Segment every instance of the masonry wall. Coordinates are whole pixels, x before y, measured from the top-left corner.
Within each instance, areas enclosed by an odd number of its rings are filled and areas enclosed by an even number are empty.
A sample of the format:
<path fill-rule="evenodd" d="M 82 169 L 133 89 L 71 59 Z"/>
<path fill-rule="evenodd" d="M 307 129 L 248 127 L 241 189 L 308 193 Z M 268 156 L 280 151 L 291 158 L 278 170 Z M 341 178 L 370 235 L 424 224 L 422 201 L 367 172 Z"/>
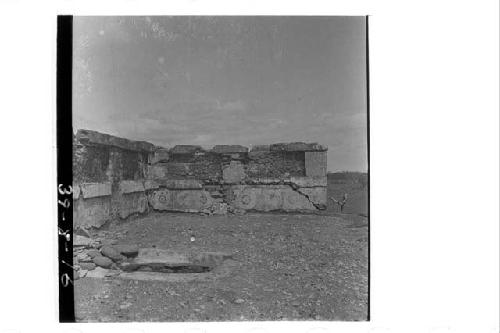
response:
<path fill-rule="evenodd" d="M 179 145 L 169 149 L 142 142 L 132 141 L 88 130 L 79 130 L 75 137 L 73 163 L 74 177 L 74 224 L 99 227 L 110 219 L 127 217 L 132 214 L 145 213 L 151 210 L 193 212 L 211 214 L 242 213 L 246 211 L 313 211 L 326 208 L 326 160 L 327 148 L 315 143 L 282 143 L 265 146 L 256 146 L 251 149 L 237 145 L 219 145 L 207 150 L 199 146 Z"/>

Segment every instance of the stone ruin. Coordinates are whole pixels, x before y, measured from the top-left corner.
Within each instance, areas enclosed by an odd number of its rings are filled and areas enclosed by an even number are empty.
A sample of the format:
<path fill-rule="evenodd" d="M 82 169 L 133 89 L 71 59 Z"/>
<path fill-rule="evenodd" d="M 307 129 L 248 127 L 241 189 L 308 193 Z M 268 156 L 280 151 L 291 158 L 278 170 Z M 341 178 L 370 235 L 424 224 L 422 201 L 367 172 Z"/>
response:
<path fill-rule="evenodd" d="M 89 130 L 79 130 L 74 137 L 73 150 L 73 210 L 75 226 L 90 227 L 99 227 L 109 220 L 116 218 L 126 218 L 133 214 L 155 211 L 169 211 L 208 214 L 242 214 L 247 211 L 275 211 L 300 212 L 327 209 L 327 147 L 316 143 L 282 143 L 254 146 L 250 149 L 239 145 L 217 145 L 208 150 L 196 145 L 178 145 L 168 149 L 141 141 L 133 141 Z"/>

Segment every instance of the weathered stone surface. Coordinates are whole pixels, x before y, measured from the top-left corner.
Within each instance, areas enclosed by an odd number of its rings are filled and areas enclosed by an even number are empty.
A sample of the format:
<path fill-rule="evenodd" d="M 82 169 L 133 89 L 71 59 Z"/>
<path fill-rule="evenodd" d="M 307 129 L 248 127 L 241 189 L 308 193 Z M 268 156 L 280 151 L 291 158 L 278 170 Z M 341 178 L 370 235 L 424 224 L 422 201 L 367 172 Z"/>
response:
<path fill-rule="evenodd" d="M 109 261 L 109 265 L 104 268 L 100 267 L 96 267 L 94 270 L 88 271 L 86 277 L 95 278 L 103 278 L 107 276 L 111 271 L 112 270 L 104 269 L 109 267 L 112 265 L 112 261 L 109 258 L 103 257 L 100 258 L 105 258 L 106 261 Z"/>
<path fill-rule="evenodd" d="M 241 181 L 245 179 L 246 176 L 245 169 L 241 162 L 235 161 L 231 161 L 229 165 L 223 169 L 223 179 L 225 183 L 232 184 L 240 183 Z"/>
<path fill-rule="evenodd" d="M 249 160 L 245 167 L 247 176 L 249 178 L 279 178 L 283 179 L 292 176 L 305 176 L 305 169 L 304 152 L 277 151 L 267 152 L 259 152 L 249 153 Z"/>
<path fill-rule="evenodd" d="M 72 187 L 73 191 L 72 196 L 73 194 L 73 199 L 76 200 L 79 198 L 80 194 L 80 188 L 79 184 L 73 184 Z"/>
<path fill-rule="evenodd" d="M 170 154 L 194 154 L 195 152 L 204 151 L 202 147 L 197 145 L 176 145 L 170 150 Z"/>
<path fill-rule="evenodd" d="M 299 188 L 297 191 L 307 196 L 309 200 L 319 208 L 324 209 L 326 209 L 327 205 L 327 188 L 325 187 L 314 187 L 312 188 Z"/>
<path fill-rule="evenodd" d="M 220 265 L 224 260 L 229 259 L 233 259 L 233 254 L 225 252 L 203 252 L 201 253 L 196 253 L 189 256 L 189 261 L 195 264 L 200 265 L 214 267 Z"/>
<path fill-rule="evenodd" d="M 282 205 L 282 201 L 281 192 L 287 189 L 285 186 L 274 185 L 276 186 L 236 186 L 232 188 L 234 197 L 233 206 L 240 209 L 249 210 L 268 211 L 279 210 Z"/>
<path fill-rule="evenodd" d="M 212 148 L 212 152 L 223 154 L 240 153 L 244 153 L 248 152 L 248 148 L 240 145 L 217 145 Z"/>
<path fill-rule="evenodd" d="M 81 269 L 89 271 L 94 269 L 96 268 L 96 264 L 95 263 L 91 263 L 83 262 L 79 264 Z"/>
<path fill-rule="evenodd" d="M 110 246 L 103 246 L 100 250 L 103 256 L 107 257 L 114 261 L 122 261 L 124 258 L 114 247 Z M 95 257 L 94 260 L 96 259 Z"/>
<path fill-rule="evenodd" d="M 151 193 L 149 197 L 149 202 L 153 209 L 158 210 L 193 212 L 198 212 L 210 207 L 213 203 L 213 199 L 207 191 L 201 190 L 174 190 L 160 189 Z"/>
<path fill-rule="evenodd" d="M 247 210 L 255 209 L 257 202 L 257 196 L 260 194 L 258 189 L 248 186 L 238 185 L 231 188 L 233 200 L 231 201 L 231 205 L 237 208 Z"/>
<path fill-rule="evenodd" d="M 76 138 L 77 142 L 84 144 L 95 144 L 113 146 L 128 150 L 136 151 L 151 152 L 156 148 L 153 144 L 143 141 L 134 141 L 105 134 L 94 131 L 82 129 L 77 131 Z"/>
<path fill-rule="evenodd" d="M 284 184 L 284 180 L 279 178 L 252 178 L 245 181 L 246 184 L 259 185 L 275 185 Z"/>
<path fill-rule="evenodd" d="M 173 202 L 173 198 L 172 191 L 165 189 L 161 189 L 159 190 L 153 191 L 148 197 L 149 204 L 150 204 L 153 209 L 158 210 L 173 210 L 174 205 Z"/>
<path fill-rule="evenodd" d="M 311 177 L 326 177 L 327 169 L 327 152 L 305 152 L 305 160 L 306 176 Z"/>
<path fill-rule="evenodd" d="M 326 151 L 328 148 L 317 143 L 292 142 L 294 143 L 281 143 L 273 144 L 270 146 L 270 150 L 273 151 L 302 151 L 306 152 L 313 151 Z"/>
<path fill-rule="evenodd" d="M 87 255 L 91 258 L 93 259 L 94 258 L 97 256 L 101 256 L 101 253 L 97 250 L 94 249 L 87 251 Z"/>
<path fill-rule="evenodd" d="M 161 164 L 157 164 L 150 166 L 148 166 L 148 176 L 153 179 L 156 180 L 163 179 L 166 177 L 167 173 L 167 165 L 165 164 L 159 163 Z"/>
<path fill-rule="evenodd" d="M 77 254 L 76 259 L 77 257 L 78 262 L 88 262 L 92 260 L 90 260 L 91 258 L 86 253 L 82 252 L 82 253 Z"/>
<path fill-rule="evenodd" d="M 248 209 L 268 211 L 281 209 L 290 210 L 310 209 L 312 204 L 317 209 L 324 205 L 326 186 L 326 147 L 316 143 L 296 142 L 254 146 L 249 153 L 246 147 L 238 145 L 218 145 L 206 152 L 201 146 L 179 145 L 169 150 L 146 143 L 129 140 L 95 132 L 82 130 L 75 138 L 76 149 L 74 163 L 81 171 L 75 179 L 73 213 L 76 226 L 100 226 L 110 219 L 118 217 L 124 218 L 134 213 L 148 212 L 148 201 L 153 209 L 189 212 L 227 213 L 227 204 L 235 201 L 239 204 L 228 211 L 241 211 Z M 231 196 L 228 185 L 248 185 L 249 189 L 242 190 Z M 219 186 L 219 189 L 209 189 L 205 186 Z"/>
<path fill-rule="evenodd" d="M 163 263 L 169 265 L 179 265 L 190 264 L 188 256 L 184 254 L 173 251 L 163 249 L 151 248 L 140 248 L 138 255 L 133 261 L 133 263 L 138 264 Z"/>
<path fill-rule="evenodd" d="M 159 183 L 157 181 L 151 180 L 145 180 L 144 182 L 144 186 L 145 190 L 158 189 L 159 187 Z"/>
<path fill-rule="evenodd" d="M 92 241 L 90 238 L 83 236 L 79 235 L 75 235 L 73 239 L 73 246 L 78 247 L 89 247 Z"/>
<path fill-rule="evenodd" d="M 110 195 L 105 197 L 95 197 L 83 200 L 79 200 L 76 202 L 74 202 L 74 222 L 75 226 L 94 227 L 100 227 L 107 221 L 111 218 L 111 199 Z"/>
<path fill-rule="evenodd" d="M 208 192 L 203 190 L 181 190 L 179 191 L 174 191 L 173 209 L 176 210 L 190 212 L 198 212 L 209 207 L 213 205 L 213 200 Z"/>
<path fill-rule="evenodd" d="M 96 256 L 93 260 L 94 263 L 98 266 L 105 268 L 109 268 L 113 263 L 113 262 L 110 258 L 103 256 Z"/>
<path fill-rule="evenodd" d="M 282 209 L 286 211 L 293 211 L 312 210 L 316 210 L 316 208 L 309 199 L 302 194 L 289 188 L 283 195 L 283 204 Z"/>
<path fill-rule="evenodd" d="M 107 196 L 111 195 L 111 183 L 107 182 L 105 183 L 86 183 L 80 184 L 81 191 L 81 195 L 82 193 L 84 199 L 92 198 L 97 197 Z"/>
<path fill-rule="evenodd" d="M 293 190 L 290 186 L 284 185 L 268 185 L 256 186 L 236 185 L 231 188 L 232 192 L 232 200 L 231 205 L 239 209 L 263 211 L 285 210 L 287 211 L 308 210 L 316 210 L 316 208 L 306 196 Z"/>
<path fill-rule="evenodd" d="M 158 181 L 161 187 L 164 187 L 168 189 L 202 189 L 203 186 L 201 181 L 193 179 L 178 179 L 174 180 L 168 180 Z"/>
<path fill-rule="evenodd" d="M 120 273 L 118 277 L 122 279 L 128 280 L 141 281 L 152 281 L 175 282 L 203 281 L 210 281 L 214 279 L 214 275 L 208 274 L 194 274 L 190 273 L 182 274 L 167 274 L 159 272 L 150 272 L 136 271 L 134 272 L 124 272 Z M 230 271 L 224 274 L 229 275 Z M 219 277 L 221 275 L 219 272 Z"/>
<path fill-rule="evenodd" d="M 108 238 L 104 239 L 101 239 L 100 241 L 103 247 L 104 246 L 111 246 L 117 244 L 117 240 Z"/>
<path fill-rule="evenodd" d="M 290 183 L 295 185 L 298 187 L 326 187 L 327 185 L 327 178 L 322 176 L 317 176 L 319 177 L 290 177 L 287 181 L 286 179 L 285 183 Z"/>
<path fill-rule="evenodd" d="M 228 207 L 227 203 L 223 202 L 214 202 L 214 203 L 210 209 L 211 213 L 215 215 L 226 215 L 228 211 Z"/>
<path fill-rule="evenodd" d="M 134 213 L 146 213 L 148 206 L 148 199 L 145 193 L 137 192 L 139 193 L 134 193 L 124 194 L 120 196 L 119 207 L 119 216 L 123 219 Z"/>
<path fill-rule="evenodd" d="M 142 192 L 145 190 L 144 185 L 142 181 L 126 180 L 122 180 L 119 184 L 119 190 L 120 194 L 125 194 L 129 193 Z"/>
<path fill-rule="evenodd" d="M 169 150 L 164 148 L 161 148 L 157 150 L 151 155 L 151 159 L 150 163 L 153 164 L 164 162 L 168 162 L 170 155 Z"/>
<path fill-rule="evenodd" d="M 133 244 L 118 244 L 113 246 L 114 250 L 115 249 L 121 254 L 127 257 L 132 257 L 137 256 L 139 251 L 139 247 L 137 245 Z"/>

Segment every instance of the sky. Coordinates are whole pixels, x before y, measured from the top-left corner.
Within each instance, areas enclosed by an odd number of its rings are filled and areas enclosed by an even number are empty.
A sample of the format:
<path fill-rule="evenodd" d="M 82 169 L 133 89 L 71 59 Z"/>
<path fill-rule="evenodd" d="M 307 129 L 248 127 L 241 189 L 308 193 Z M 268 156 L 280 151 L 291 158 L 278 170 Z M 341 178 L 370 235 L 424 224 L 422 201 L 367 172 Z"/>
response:
<path fill-rule="evenodd" d="M 328 171 L 367 171 L 367 136 L 365 17 L 283 17 L 279 16 L 257 17 L 162 17 L 135 17 L 74 17 L 73 129 L 89 129 L 134 140 L 144 140 L 166 148 L 179 144 L 191 144 L 209 147 L 218 144 L 240 144 L 246 146 L 284 142 L 317 142 L 328 146 Z"/>

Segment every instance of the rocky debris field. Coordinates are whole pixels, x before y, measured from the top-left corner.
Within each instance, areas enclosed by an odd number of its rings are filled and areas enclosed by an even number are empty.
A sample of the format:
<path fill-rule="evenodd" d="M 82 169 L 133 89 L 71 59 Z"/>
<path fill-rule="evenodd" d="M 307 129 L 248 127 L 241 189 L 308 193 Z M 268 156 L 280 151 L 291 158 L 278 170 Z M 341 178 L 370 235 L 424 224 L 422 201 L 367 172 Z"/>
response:
<path fill-rule="evenodd" d="M 75 293 L 76 321 L 87 322 L 160 321 L 303 320 L 366 320 L 368 311 L 368 220 L 362 216 L 342 214 L 321 215 L 311 214 L 258 214 L 210 216 L 191 214 L 155 213 L 111 223 L 98 230 L 91 230 L 85 235 L 75 235 L 74 243 Z M 150 281 L 118 278 L 117 272 L 123 271 L 124 265 L 133 261 L 142 248 L 168 249 L 182 253 L 200 253 L 205 252 L 230 253 L 234 262 L 230 273 L 208 280 Z M 107 269 L 101 279 L 87 276 L 88 272 Z"/>
<path fill-rule="evenodd" d="M 139 247 L 135 244 L 118 244 L 116 240 L 106 237 L 107 234 L 101 232 L 95 237 L 88 237 L 80 235 L 75 235 L 73 253 L 74 279 L 77 280 L 86 276 L 89 271 L 93 271 L 98 267 L 109 269 L 120 270 L 137 256 L 139 252 Z"/>

